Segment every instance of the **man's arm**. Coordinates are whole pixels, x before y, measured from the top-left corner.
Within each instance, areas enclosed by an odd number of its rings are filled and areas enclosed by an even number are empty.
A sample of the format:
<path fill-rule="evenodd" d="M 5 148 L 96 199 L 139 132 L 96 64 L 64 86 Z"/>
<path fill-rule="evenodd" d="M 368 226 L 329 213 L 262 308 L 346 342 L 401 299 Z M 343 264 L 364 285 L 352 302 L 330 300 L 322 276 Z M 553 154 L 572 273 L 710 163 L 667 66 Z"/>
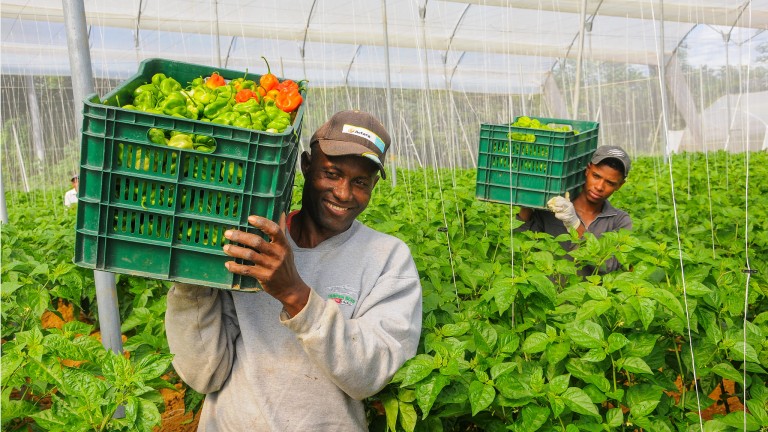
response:
<path fill-rule="evenodd" d="M 352 398 L 360 400 L 375 394 L 388 383 L 405 361 L 416 354 L 421 331 L 422 309 L 422 296 L 419 278 L 407 247 L 403 246 L 392 253 L 394 259 L 402 260 L 399 268 L 381 276 L 370 292 L 361 303 L 357 315 L 351 319 L 346 319 L 337 304 L 331 300 L 325 300 L 313 291 L 305 308 L 291 319 L 284 315 L 280 318 L 285 326 L 295 332 L 299 342 L 314 364 L 324 371 L 325 375 Z"/>
<path fill-rule="evenodd" d="M 284 325 L 295 332 L 299 342 L 314 364 L 321 369 L 340 388 L 352 398 L 361 399 L 373 395 L 386 385 L 394 374 L 407 359 L 415 355 L 421 331 L 421 288 L 417 270 L 407 246 L 399 240 L 389 255 L 385 272 L 379 276 L 374 287 L 366 287 L 370 292 L 361 294 L 362 300 L 355 318 L 347 319 L 334 301 L 323 299 L 302 280 L 296 268 L 292 251 L 285 235 L 284 217 L 279 225 L 266 218 L 251 216 L 249 222 L 270 237 L 269 242 L 255 234 L 232 230 L 225 233 L 227 240 L 244 246 L 229 244 L 224 249 L 226 254 L 254 264 L 238 264 L 233 261 L 227 263 L 227 268 L 234 273 L 254 277 L 258 280 L 264 290 L 283 304 L 283 312 L 280 318 Z"/>
<path fill-rule="evenodd" d="M 182 379 L 199 393 L 209 393 L 220 389 L 230 374 L 235 354 L 235 341 L 240 334 L 230 292 L 199 286 L 176 283 L 170 290 L 167 296 L 167 307 L 165 319 L 166 332 L 171 353 L 174 354 L 173 364 Z"/>

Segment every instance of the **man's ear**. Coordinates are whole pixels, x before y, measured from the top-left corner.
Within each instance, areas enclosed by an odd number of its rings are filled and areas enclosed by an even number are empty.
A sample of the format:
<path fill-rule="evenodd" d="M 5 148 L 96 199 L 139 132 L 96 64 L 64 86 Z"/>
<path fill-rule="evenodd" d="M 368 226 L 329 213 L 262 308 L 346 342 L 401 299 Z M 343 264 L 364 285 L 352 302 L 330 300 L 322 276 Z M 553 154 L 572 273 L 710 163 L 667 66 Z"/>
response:
<path fill-rule="evenodd" d="M 304 151 L 301 155 L 301 160 L 300 164 L 302 173 L 306 176 L 309 170 L 311 163 L 311 156 L 309 152 L 308 151 Z"/>

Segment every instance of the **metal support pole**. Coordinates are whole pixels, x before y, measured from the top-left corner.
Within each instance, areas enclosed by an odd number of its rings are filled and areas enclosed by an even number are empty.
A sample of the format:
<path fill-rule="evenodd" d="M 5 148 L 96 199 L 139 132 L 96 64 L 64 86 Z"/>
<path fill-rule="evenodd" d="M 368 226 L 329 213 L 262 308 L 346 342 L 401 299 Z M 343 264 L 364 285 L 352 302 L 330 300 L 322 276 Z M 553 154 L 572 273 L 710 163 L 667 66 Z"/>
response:
<path fill-rule="evenodd" d="M 394 137 L 393 111 L 391 89 L 391 74 L 390 67 L 389 44 L 387 19 L 386 0 L 382 0 L 382 17 L 384 33 L 385 66 L 386 74 L 386 95 L 387 117 L 387 125 L 391 137 Z M 397 186 L 397 176 L 396 167 L 392 153 L 396 153 L 390 150 L 389 165 L 390 178 L 393 187 Z"/>
<path fill-rule="evenodd" d="M 25 75 L 25 85 L 27 88 L 27 99 L 30 118 L 30 125 L 34 151 L 37 161 L 41 162 L 45 162 L 45 152 L 42 134 L 42 123 L 40 120 L 40 111 L 34 83 L 34 77 L 31 75 Z"/>
<path fill-rule="evenodd" d="M 2 179 L 2 175 L 0 175 L 0 223 L 4 224 L 8 224 L 8 216 L 5 196 L 5 192 L 3 183 Z"/>
<path fill-rule="evenodd" d="M 82 104 L 87 95 L 94 93 L 93 78 L 86 25 L 85 10 L 83 0 L 62 0 L 65 28 L 66 32 L 74 98 L 76 125 L 81 128 L 83 123 Z M 114 274 L 95 270 L 94 274 L 99 320 L 99 326 L 102 338 L 102 343 L 105 348 L 119 354 L 123 352 L 120 327 L 120 320 Z M 115 419 L 125 417 L 124 407 L 120 405 L 114 415 Z"/>
<path fill-rule="evenodd" d="M 586 30 L 586 18 L 587 0 L 582 0 L 581 4 L 580 17 L 579 44 L 579 50 L 577 60 L 575 82 L 575 86 L 572 117 L 575 119 L 578 118 L 579 103 L 580 95 L 582 62 L 584 42 L 584 37 Z"/>
<path fill-rule="evenodd" d="M 218 0 L 214 0 L 214 11 L 215 29 L 216 33 L 215 37 L 216 59 L 217 67 L 221 68 L 220 38 L 219 24 L 218 7 Z"/>

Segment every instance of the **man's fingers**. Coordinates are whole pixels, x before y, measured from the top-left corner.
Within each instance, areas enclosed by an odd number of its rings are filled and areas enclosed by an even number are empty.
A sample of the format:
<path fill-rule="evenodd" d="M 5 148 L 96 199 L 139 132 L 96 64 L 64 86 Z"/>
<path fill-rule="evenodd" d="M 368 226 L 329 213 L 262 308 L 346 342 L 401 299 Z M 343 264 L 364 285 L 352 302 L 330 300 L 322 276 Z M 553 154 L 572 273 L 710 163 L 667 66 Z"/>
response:
<path fill-rule="evenodd" d="M 285 244 L 284 228 L 270 220 L 263 217 L 253 215 L 248 218 L 249 223 L 260 230 L 270 238 L 272 242 L 276 243 Z M 281 220 L 282 222 L 283 215 L 281 215 Z"/>

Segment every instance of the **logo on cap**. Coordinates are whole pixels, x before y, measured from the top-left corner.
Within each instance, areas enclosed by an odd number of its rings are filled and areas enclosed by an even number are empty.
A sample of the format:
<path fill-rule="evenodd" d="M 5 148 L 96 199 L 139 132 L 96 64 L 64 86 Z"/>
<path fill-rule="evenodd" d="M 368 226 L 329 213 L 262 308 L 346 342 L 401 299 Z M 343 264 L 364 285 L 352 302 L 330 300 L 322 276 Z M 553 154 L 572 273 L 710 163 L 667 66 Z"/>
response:
<path fill-rule="evenodd" d="M 378 135 L 367 129 L 360 127 L 348 124 L 344 124 L 342 131 L 344 133 L 355 135 L 363 138 L 370 142 L 375 146 L 384 154 L 385 148 L 385 144 Z"/>

